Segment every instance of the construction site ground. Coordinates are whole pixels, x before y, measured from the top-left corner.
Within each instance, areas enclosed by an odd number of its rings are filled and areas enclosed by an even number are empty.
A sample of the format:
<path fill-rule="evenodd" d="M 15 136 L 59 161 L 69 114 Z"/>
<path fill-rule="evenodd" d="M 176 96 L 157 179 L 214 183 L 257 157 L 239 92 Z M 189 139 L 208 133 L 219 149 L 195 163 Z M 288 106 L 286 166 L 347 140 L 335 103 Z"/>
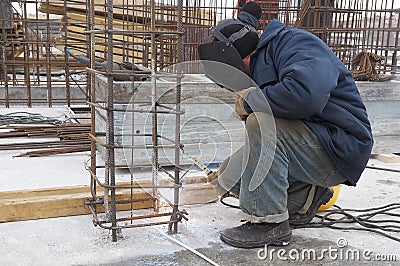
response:
<path fill-rule="evenodd" d="M 201 257 L 172 241 L 166 236 L 167 229 L 166 225 L 126 229 L 122 230 L 122 237 L 116 242 L 111 242 L 111 233 L 107 230 L 93 226 L 91 214 L 65 217 L 4 223 L 0 223 L 0 265 L 212 265 Z M 351 265 L 400 265 L 400 243 L 372 232 L 320 228 L 294 229 L 291 243 L 284 247 L 268 247 L 266 259 L 259 258 L 265 256 L 265 252 L 258 249 L 237 249 L 229 246 L 220 241 L 219 232 L 226 228 L 240 225 L 242 217 L 239 210 L 214 202 L 180 207 L 187 211 L 189 220 L 179 224 L 178 233 L 172 237 L 201 253 L 219 265 L 305 265 L 341 265 L 345 263 Z M 24 151 L 0 151 L 0 166 L 1 172 L 0 191 L 69 186 L 89 184 L 89 174 L 83 165 L 89 160 L 90 152 L 34 158 L 12 157 Z M 336 204 L 343 208 L 356 208 L 362 209 L 376 207 L 399 202 L 400 182 L 400 173 L 366 169 L 356 187 L 342 186 L 338 200 Z M 368 165 L 400 170 L 400 162 L 388 163 L 372 158 Z M 44 114 L 61 115 L 65 108 L 39 108 Z M 296 256 L 306 250 L 313 250 L 321 256 L 314 258 Z M 19 109 L 2 109 L 1 113 L 12 112 Z M 360 258 L 346 255 L 358 253 Z M 334 250 L 331 255 L 323 250 Z M 28 110 L 34 112 L 39 109 Z"/>

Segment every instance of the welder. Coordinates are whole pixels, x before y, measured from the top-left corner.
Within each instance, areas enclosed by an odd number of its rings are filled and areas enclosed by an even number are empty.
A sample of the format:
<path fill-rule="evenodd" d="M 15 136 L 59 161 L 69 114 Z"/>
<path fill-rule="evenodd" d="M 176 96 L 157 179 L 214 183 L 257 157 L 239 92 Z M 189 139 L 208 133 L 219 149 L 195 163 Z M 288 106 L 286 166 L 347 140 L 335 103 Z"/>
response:
<path fill-rule="evenodd" d="M 330 199 L 333 193 L 330 187 L 340 184 L 355 186 L 364 170 L 370 155 L 373 143 L 371 128 L 367 113 L 351 73 L 324 42 L 309 32 L 286 26 L 277 19 L 269 22 L 258 42 L 253 39 L 254 34 L 250 35 L 257 28 L 261 13 L 261 7 L 253 2 L 248 2 L 239 13 L 238 18 L 221 22 L 214 29 L 212 42 L 222 42 L 236 50 L 236 59 L 231 61 L 218 49 L 218 45 L 207 43 L 199 47 L 199 59 L 220 61 L 235 67 L 239 72 L 246 68 L 255 85 L 241 90 L 237 93 L 235 110 L 238 116 L 245 121 L 247 137 L 244 146 L 222 163 L 219 169 L 218 187 L 238 196 L 240 207 L 246 219 L 244 224 L 224 230 L 220 236 L 221 240 L 232 246 L 244 248 L 262 247 L 267 244 L 284 245 L 290 242 L 293 226 L 307 224 L 313 219 L 319 207 Z M 239 39 L 229 37 L 246 27 L 251 30 L 245 34 L 239 33 Z M 243 60 L 250 54 L 250 61 L 247 67 L 237 63 L 238 59 Z M 208 73 L 212 79 L 218 80 L 212 73 Z M 252 180 L 261 180 L 255 186 Z M 219 55 L 213 57 L 213 52 Z M 240 19 L 246 17 L 245 21 Z"/>

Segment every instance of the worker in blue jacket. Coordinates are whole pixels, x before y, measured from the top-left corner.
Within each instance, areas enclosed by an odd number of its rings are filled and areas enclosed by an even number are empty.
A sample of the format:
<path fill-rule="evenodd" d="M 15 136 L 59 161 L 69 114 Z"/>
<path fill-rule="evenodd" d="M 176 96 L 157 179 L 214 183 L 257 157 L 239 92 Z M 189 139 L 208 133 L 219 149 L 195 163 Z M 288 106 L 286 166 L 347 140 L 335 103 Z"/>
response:
<path fill-rule="evenodd" d="M 247 222 L 239 226 L 227 229 L 221 232 L 221 240 L 232 246 L 244 248 L 262 247 L 269 244 L 282 245 L 289 243 L 291 236 L 291 227 L 309 223 L 314 217 L 319 207 L 330 200 L 333 194 L 331 187 L 339 184 L 356 185 L 368 161 L 373 143 L 370 125 L 366 111 L 351 73 L 335 55 L 325 43 L 309 32 L 286 26 L 278 20 L 273 20 L 268 25 L 262 35 L 250 61 L 250 75 L 257 86 L 238 91 L 236 101 L 236 112 L 246 123 L 247 138 L 244 146 L 228 158 L 220 167 L 218 181 L 219 185 L 239 197 L 240 207 L 246 218 Z"/>

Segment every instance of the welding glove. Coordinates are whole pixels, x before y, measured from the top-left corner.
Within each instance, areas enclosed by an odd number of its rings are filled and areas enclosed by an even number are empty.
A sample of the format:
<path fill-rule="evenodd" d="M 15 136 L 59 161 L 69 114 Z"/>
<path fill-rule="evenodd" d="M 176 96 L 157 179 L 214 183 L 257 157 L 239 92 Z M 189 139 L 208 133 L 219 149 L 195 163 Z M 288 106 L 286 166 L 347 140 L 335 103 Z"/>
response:
<path fill-rule="evenodd" d="M 219 175 L 219 173 L 218 171 L 214 171 L 216 172 L 212 172 L 209 176 L 208 174 L 208 181 L 212 186 L 214 190 L 215 190 L 219 197 L 224 198 L 230 195 L 231 193 L 221 186 L 218 179 Z"/>
<path fill-rule="evenodd" d="M 245 102 L 245 98 L 251 91 L 256 90 L 256 87 L 252 87 L 245 89 L 238 92 L 237 91 L 235 105 L 235 110 L 237 114 L 241 120 L 245 120 L 249 114 L 245 109 L 244 106 Z"/>

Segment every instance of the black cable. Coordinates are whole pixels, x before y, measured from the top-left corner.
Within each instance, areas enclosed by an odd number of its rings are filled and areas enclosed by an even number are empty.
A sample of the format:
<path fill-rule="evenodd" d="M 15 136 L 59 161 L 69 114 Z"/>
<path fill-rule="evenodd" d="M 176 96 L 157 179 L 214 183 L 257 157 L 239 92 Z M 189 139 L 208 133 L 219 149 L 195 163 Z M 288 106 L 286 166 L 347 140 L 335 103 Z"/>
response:
<path fill-rule="evenodd" d="M 12 113 L 4 114 L 0 114 L 0 126 L 12 124 L 35 124 L 39 123 L 44 124 L 51 124 L 59 126 L 64 125 L 64 124 L 71 119 L 62 120 L 58 119 L 65 116 L 63 115 L 56 117 L 49 117 L 41 115 L 41 114 L 25 112 L 14 112 Z"/>
<path fill-rule="evenodd" d="M 220 200 L 220 201 L 222 204 L 232 208 L 240 209 L 240 207 L 236 205 L 231 204 L 224 201 L 224 199 L 228 198 L 230 197 L 235 198 L 237 197 L 229 196 L 223 196 L 225 197 L 221 197 Z"/>
<path fill-rule="evenodd" d="M 396 217 L 400 217 L 400 214 L 391 212 L 388 211 L 400 210 L 400 203 L 392 203 L 384 206 L 362 209 L 343 209 L 336 205 L 332 206 L 337 209 L 324 210 L 325 215 L 318 215 L 314 216 L 321 220 L 317 222 L 311 222 L 305 225 L 291 226 L 293 229 L 308 228 L 328 228 L 342 230 L 351 230 L 372 232 L 383 236 L 398 242 L 400 242 L 400 238 L 389 234 L 387 232 L 400 233 L 400 220 L 394 220 L 382 219 L 378 220 L 373 218 L 380 215 Z M 233 196 L 230 195 L 220 198 L 221 203 L 229 207 L 240 209 L 240 207 L 226 202 L 225 199 Z M 361 227 L 339 226 L 336 224 L 357 224 Z M 352 212 L 361 213 L 358 215 L 352 214 Z M 334 216 L 341 215 L 341 217 L 332 218 Z M 379 224 L 386 223 L 383 225 Z"/>
<path fill-rule="evenodd" d="M 387 232 L 400 233 L 400 220 L 372 220 L 372 218 L 378 215 L 394 216 L 399 217 L 400 215 L 396 213 L 391 213 L 387 211 L 400 210 L 400 203 L 393 203 L 384 206 L 364 209 L 342 209 L 338 206 L 334 205 L 337 209 L 329 210 L 325 210 L 325 215 L 315 215 L 322 220 L 318 222 L 312 222 L 308 224 L 299 226 L 293 226 L 293 229 L 304 228 L 320 228 L 325 227 L 333 229 L 346 230 L 366 231 L 375 233 L 391 239 L 400 242 L 400 238 L 389 234 Z M 359 224 L 361 227 L 338 226 L 338 224 Z M 342 217 L 337 218 L 333 218 L 332 215 L 342 215 Z M 362 214 L 356 215 L 352 214 L 352 212 L 360 213 Z M 385 221 L 386 225 L 379 225 Z"/>

